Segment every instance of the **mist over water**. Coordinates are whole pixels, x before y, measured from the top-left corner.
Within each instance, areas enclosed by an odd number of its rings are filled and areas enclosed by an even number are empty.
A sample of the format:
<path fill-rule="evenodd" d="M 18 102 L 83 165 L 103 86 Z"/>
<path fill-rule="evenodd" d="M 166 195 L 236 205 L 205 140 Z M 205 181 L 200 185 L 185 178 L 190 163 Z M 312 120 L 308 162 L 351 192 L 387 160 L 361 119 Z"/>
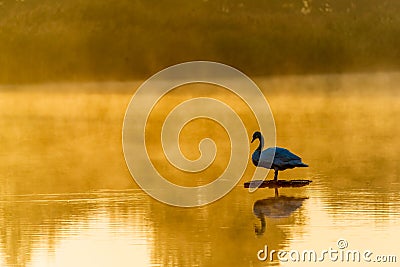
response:
<path fill-rule="evenodd" d="M 400 148 L 399 127 L 397 121 L 400 115 L 399 94 L 400 75 L 396 73 L 373 73 L 375 74 L 260 77 L 255 79 L 269 102 L 275 118 L 278 146 L 285 147 L 300 155 L 309 168 L 288 170 L 279 174 L 282 179 L 312 179 L 312 185 L 302 188 L 281 189 L 277 199 L 272 189 L 260 189 L 250 195 L 242 183 L 249 180 L 254 167 L 249 160 L 248 168 L 237 186 L 227 196 L 210 205 L 188 209 L 167 206 L 146 195 L 133 181 L 126 167 L 122 152 L 121 133 L 125 110 L 139 82 L 115 83 L 25 85 L 0 88 L 0 266 L 8 266 L 221 266 L 259 266 L 280 265 L 277 261 L 259 262 L 256 253 L 266 245 L 271 249 L 314 249 L 318 251 L 335 247 L 339 238 L 347 239 L 350 249 L 370 250 L 382 255 L 398 253 L 396 246 L 398 240 L 400 212 L 398 152 Z M 250 135 L 255 129 L 255 122 L 248 109 L 239 99 L 221 88 L 195 85 L 182 87 L 169 94 L 157 106 L 159 113 L 152 114 L 149 127 L 155 131 L 148 138 L 155 141 L 148 144 L 152 161 L 170 181 L 191 186 L 207 183 L 215 179 L 227 164 L 228 145 L 225 132 L 217 125 L 209 121 L 194 121 L 183 129 L 180 142 L 183 153 L 194 159 L 199 156 L 198 141 L 210 134 L 217 146 L 217 157 L 211 169 L 191 178 L 181 174 L 166 164 L 158 140 L 164 111 L 187 98 L 206 95 L 222 99 L 243 117 Z M 286 211 L 277 216 L 272 209 L 277 205 Z M 297 206 L 294 210 L 288 207 L 288 203 Z M 253 143 L 251 152 L 257 147 Z M 305 263 L 297 266 L 309 266 Z"/>
<path fill-rule="evenodd" d="M 0 0 L 0 267 L 138 266 L 288 266 L 277 261 L 258 261 L 257 252 L 267 246 L 269 250 L 314 250 L 318 252 L 337 247 L 339 238 L 348 242 L 348 249 L 369 250 L 376 255 L 397 255 L 397 263 L 400 259 L 398 251 L 400 209 L 398 152 L 400 148 L 400 94 L 399 11 L 399 1 L 346 0 L 192 1 L 105 0 L 89 1 L 27 1 Z M 278 190 L 260 189 L 251 194 L 242 185 L 251 179 L 254 167 L 248 154 L 248 165 L 238 185 L 223 198 L 209 205 L 189 209 L 172 207 L 159 202 L 145 194 L 133 180 L 125 163 L 122 148 L 122 129 L 125 111 L 133 94 L 142 81 L 165 67 L 191 60 L 210 60 L 230 65 L 244 72 L 257 82 L 269 103 L 275 119 L 278 146 L 285 147 L 299 155 L 311 167 L 280 172 L 280 179 L 311 179 L 310 186 Z M 183 101 L 196 97 L 211 97 L 230 105 L 245 124 L 249 137 L 258 127 L 251 111 L 240 98 L 219 87 L 199 84 L 178 87 L 157 103 L 147 125 L 146 146 L 155 169 L 169 181 L 182 186 L 200 186 L 214 181 L 228 165 L 231 148 L 226 130 L 212 120 L 197 119 L 183 127 L 179 141 L 182 152 L 188 159 L 195 160 L 201 155 L 197 145 L 205 138 L 212 138 L 217 148 L 217 154 L 209 169 L 193 174 L 182 172 L 166 161 L 160 138 L 162 123 L 170 110 Z M 306 261 L 295 266 L 310 266 Z M 383 266 L 371 261 L 370 266 Z M 363 262 L 350 265 L 364 266 Z"/>

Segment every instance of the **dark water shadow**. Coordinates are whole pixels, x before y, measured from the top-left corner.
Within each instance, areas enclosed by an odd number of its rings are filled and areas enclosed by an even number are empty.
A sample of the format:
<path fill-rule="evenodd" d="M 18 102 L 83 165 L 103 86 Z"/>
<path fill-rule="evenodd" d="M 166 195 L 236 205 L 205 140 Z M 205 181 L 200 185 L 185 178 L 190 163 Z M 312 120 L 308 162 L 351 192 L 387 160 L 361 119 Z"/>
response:
<path fill-rule="evenodd" d="M 266 218 L 276 219 L 289 217 L 292 213 L 300 208 L 305 200 L 309 197 L 296 197 L 280 196 L 277 188 L 275 188 L 275 196 L 264 199 L 258 200 L 254 203 L 253 208 L 253 212 L 256 217 L 260 220 L 261 226 L 255 225 L 255 233 L 259 236 L 264 234 L 266 230 L 267 226 Z"/>

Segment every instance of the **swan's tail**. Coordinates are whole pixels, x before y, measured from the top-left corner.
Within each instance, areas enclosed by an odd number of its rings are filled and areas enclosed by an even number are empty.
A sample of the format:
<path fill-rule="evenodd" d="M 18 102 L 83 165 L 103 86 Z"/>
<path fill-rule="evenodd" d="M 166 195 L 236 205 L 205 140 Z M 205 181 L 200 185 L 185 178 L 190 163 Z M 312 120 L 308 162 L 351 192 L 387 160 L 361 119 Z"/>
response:
<path fill-rule="evenodd" d="M 310 166 L 304 163 L 299 163 L 301 164 L 296 165 L 296 167 L 308 167 Z"/>

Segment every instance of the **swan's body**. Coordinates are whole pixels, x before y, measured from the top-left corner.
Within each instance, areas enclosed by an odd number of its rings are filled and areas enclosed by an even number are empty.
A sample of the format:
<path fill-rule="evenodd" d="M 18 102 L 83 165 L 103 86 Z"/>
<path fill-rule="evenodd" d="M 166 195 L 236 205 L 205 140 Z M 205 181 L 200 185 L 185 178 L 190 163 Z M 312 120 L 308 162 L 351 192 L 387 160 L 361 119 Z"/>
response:
<path fill-rule="evenodd" d="M 277 188 L 275 188 L 275 197 L 271 197 L 266 199 L 256 201 L 253 206 L 253 213 L 259 218 L 261 223 L 261 228 L 255 225 L 255 231 L 257 235 L 261 235 L 265 232 L 267 225 L 266 221 L 266 217 L 272 219 L 288 218 L 293 212 L 299 209 L 307 198 L 290 197 L 282 196 L 277 196 Z"/>
<path fill-rule="evenodd" d="M 278 171 L 281 171 L 287 169 L 291 169 L 297 167 L 308 167 L 308 165 L 302 162 L 301 158 L 288 150 L 284 148 L 277 147 L 269 148 L 263 150 L 264 141 L 263 137 L 260 132 L 254 132 L 252 142 L 257 139 L 259 139 L 260 143 L 258 147 L 252 155 L 252 160 L 253 164 L 257 167 L 262 167 L 272 169 L 275 171 L 274 180 L 277 180 L 278 175 Z"/>

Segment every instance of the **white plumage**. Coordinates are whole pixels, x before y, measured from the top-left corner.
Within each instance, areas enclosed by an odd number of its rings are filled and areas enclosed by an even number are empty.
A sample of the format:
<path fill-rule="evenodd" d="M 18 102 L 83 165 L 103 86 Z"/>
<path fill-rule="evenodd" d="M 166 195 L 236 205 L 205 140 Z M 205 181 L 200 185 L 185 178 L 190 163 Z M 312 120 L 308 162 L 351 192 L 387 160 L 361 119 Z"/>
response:
<path fill-rule="evenodd" d="M 272 169 L 275 171 L 274 180 L 277 180 L 278 175 L 278 171 L 280 171 L 297 167 L 308 167 L 308 165 L 302 162 L 301 158 L 288 150 L 284 148 L 277 147 L 273 147 L 263 150 L 264 141 L 263 137 L 261 133 L 257 131 L 253 135 L 252 143 L 255 139 L 259 139 L 260 143 L 258 147 L 252 155 L 252 161 L 254 165 L 258 167 L 262 167 Z"/>

